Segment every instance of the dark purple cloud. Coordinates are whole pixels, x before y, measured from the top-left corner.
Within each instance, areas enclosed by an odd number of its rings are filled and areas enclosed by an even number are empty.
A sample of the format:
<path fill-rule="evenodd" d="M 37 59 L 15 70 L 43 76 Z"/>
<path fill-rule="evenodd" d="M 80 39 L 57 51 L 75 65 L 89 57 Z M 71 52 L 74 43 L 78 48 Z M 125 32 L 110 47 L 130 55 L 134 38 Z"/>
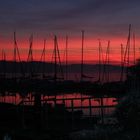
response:
<path fill-rule="evenodd" d="M 139 16 L 140 10 L 140 0 L 0 0 L 0 34 L 7 34 L 15 29 L 24 34 L 33 32 L 37 32 L 43 35 L 43 34 L 53 32 L 60 33 L 64 34 L 69 32 L 72 33 L 79 32 L 82 28 L 89 32 L 99 35 L 103 34 L 106 35 L 121 35 L 121 30 L 127 30 L 129 23 L 132 23 L 137 31 L 138 33 L 140 30 L 140 20 Z"/>

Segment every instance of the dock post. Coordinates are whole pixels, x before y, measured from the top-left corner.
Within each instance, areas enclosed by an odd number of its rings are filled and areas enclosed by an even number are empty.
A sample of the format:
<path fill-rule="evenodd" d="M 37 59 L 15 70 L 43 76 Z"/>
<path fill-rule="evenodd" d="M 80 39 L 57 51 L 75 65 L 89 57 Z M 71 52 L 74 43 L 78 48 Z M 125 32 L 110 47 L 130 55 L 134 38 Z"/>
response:
<path fill-rule="evenodd" d="M 91 122 L 92 119 L 92 109 L 91 98 L 89 98 L 89 109 L 90 121 L 91 124 L 92 120 Z"/>
<path fill-rule="evenodd" d="M 101 118 L 102 126 L 104 123 L 104 115 L 103 102 L 103 98 L 101 96 Z"/>
<path fill-rule="evenodd" d="M 74 106 L 73 99 L 71 99 L 72 111 L 72 130 L 74 127 Z"/>

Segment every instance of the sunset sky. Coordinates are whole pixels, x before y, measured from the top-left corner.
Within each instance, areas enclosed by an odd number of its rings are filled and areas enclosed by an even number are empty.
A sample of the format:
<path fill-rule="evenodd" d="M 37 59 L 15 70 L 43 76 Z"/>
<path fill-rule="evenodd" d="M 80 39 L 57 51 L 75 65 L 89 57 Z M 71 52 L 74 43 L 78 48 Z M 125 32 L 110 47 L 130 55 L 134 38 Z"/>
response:
<path fill-rule="evenodd" d="M 137 57 L 139 56 L 140 38 L 140 0 L 0 0 L 0 52 L 3 48 L 7 55 L 7 59 L 12 60 L 13 56 L 13 32 L 16 31 L 18 45 L 22 60 L 26 60 L 29 46 L 29 38 L 32 33 L 34 35 L 33 48 L 34 60 L 39 60 L 43 46 L 43 41 L 44 37 L 47 40 L 46 45 L 46 59 L 50 62 L 53 48 L 53 37 L 55 33 L 58 38 L 58 42 L 61 55 L 61 59 L 64 60 L 65 37 L 67 34 L 69 38 L 68 51 L 69 49 L 68 57 L 71 62 L 76 62 L 80 60 L 81 46 L 81 30 L 85 30 L 84 57 L 85 62 L 92 62 L 97 61 L 98 57 L 98 39 L 101 39 L 103 50 L 105 54 L 108 39 L 111 41 L 110 48 L 110 58 L 112 62 L 116 61 L 120 61 L 120 44 L 123 43 L 125 47 L 126 43 L 128 34 L 128 28 L 129 24 L 132 24 L 132 33 L 135 32 L 136 38 L 136 53 Z M 131 52 L 131 57 L 133 57 L 132 54 Z"/>

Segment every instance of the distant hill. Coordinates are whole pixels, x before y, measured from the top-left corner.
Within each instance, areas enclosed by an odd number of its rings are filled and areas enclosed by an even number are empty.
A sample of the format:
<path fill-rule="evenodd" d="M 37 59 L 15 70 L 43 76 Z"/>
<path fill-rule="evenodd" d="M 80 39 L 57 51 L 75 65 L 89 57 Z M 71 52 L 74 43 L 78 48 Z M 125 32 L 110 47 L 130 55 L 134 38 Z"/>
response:
<path fill-rule="evenodd" d="M 9 73 L 16 72 L 18 73 L 22 71 L 25 72 L 25 73 L 30 71 L 31 70 L 37 73 L 42 73 L 44 71 L 50 73 L 52 73 L 54 70 L 54 64 L 52 63 L 47 63 L 35 61 L 33 62 L 15 62 L 17 63 L 10 61 L 5 61 L 7 62 L 1 61 L 0 62 L 0 73 L 4 72 Z M 99 70 L 99 64 L 85 64 L 83 65 L 84 71 L 85 73 L 96 72 L 100 71 Z M 71 73 L 80 73 L 81 67 L 81 65 L 79 64 L 70 64 L 66 67 L 68 68 L 68 72 Z M 107 69 L 105 70 L 109 70 L 111 72 L 119 72 L 121 71 L 121 67 L 117 65 L 108 65 L 104 67 Z M 62 68 L 65 73 L 66 66 L 64 65 L 62 65 Z M 105 65 L 102 65 L 100 66 L 103 71 L 104 66 Z M 60 66 L 57 65 L 57 69 L 60 69 Z"/>

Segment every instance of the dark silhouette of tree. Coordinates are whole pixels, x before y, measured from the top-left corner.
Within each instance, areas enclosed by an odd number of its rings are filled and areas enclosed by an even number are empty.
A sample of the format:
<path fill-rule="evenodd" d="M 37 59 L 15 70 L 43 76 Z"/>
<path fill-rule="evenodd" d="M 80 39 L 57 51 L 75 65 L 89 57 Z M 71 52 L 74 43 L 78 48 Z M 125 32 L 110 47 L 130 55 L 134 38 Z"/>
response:
<path fill-rule="evenodd" d="M 127 91 L 127 95 L 120 100 L 116 108 L 115 114 L 117 118 L 119 123 L 123 128 L 124 131 L 131 132 L 136 138 L 140 138 L 140 104 L 140 60 L 137 60 L 137 61 L 136 65 L 132 66 L 128 68 L 128 73 L 126 83 L 126 88 L 128 89 Z"/>

